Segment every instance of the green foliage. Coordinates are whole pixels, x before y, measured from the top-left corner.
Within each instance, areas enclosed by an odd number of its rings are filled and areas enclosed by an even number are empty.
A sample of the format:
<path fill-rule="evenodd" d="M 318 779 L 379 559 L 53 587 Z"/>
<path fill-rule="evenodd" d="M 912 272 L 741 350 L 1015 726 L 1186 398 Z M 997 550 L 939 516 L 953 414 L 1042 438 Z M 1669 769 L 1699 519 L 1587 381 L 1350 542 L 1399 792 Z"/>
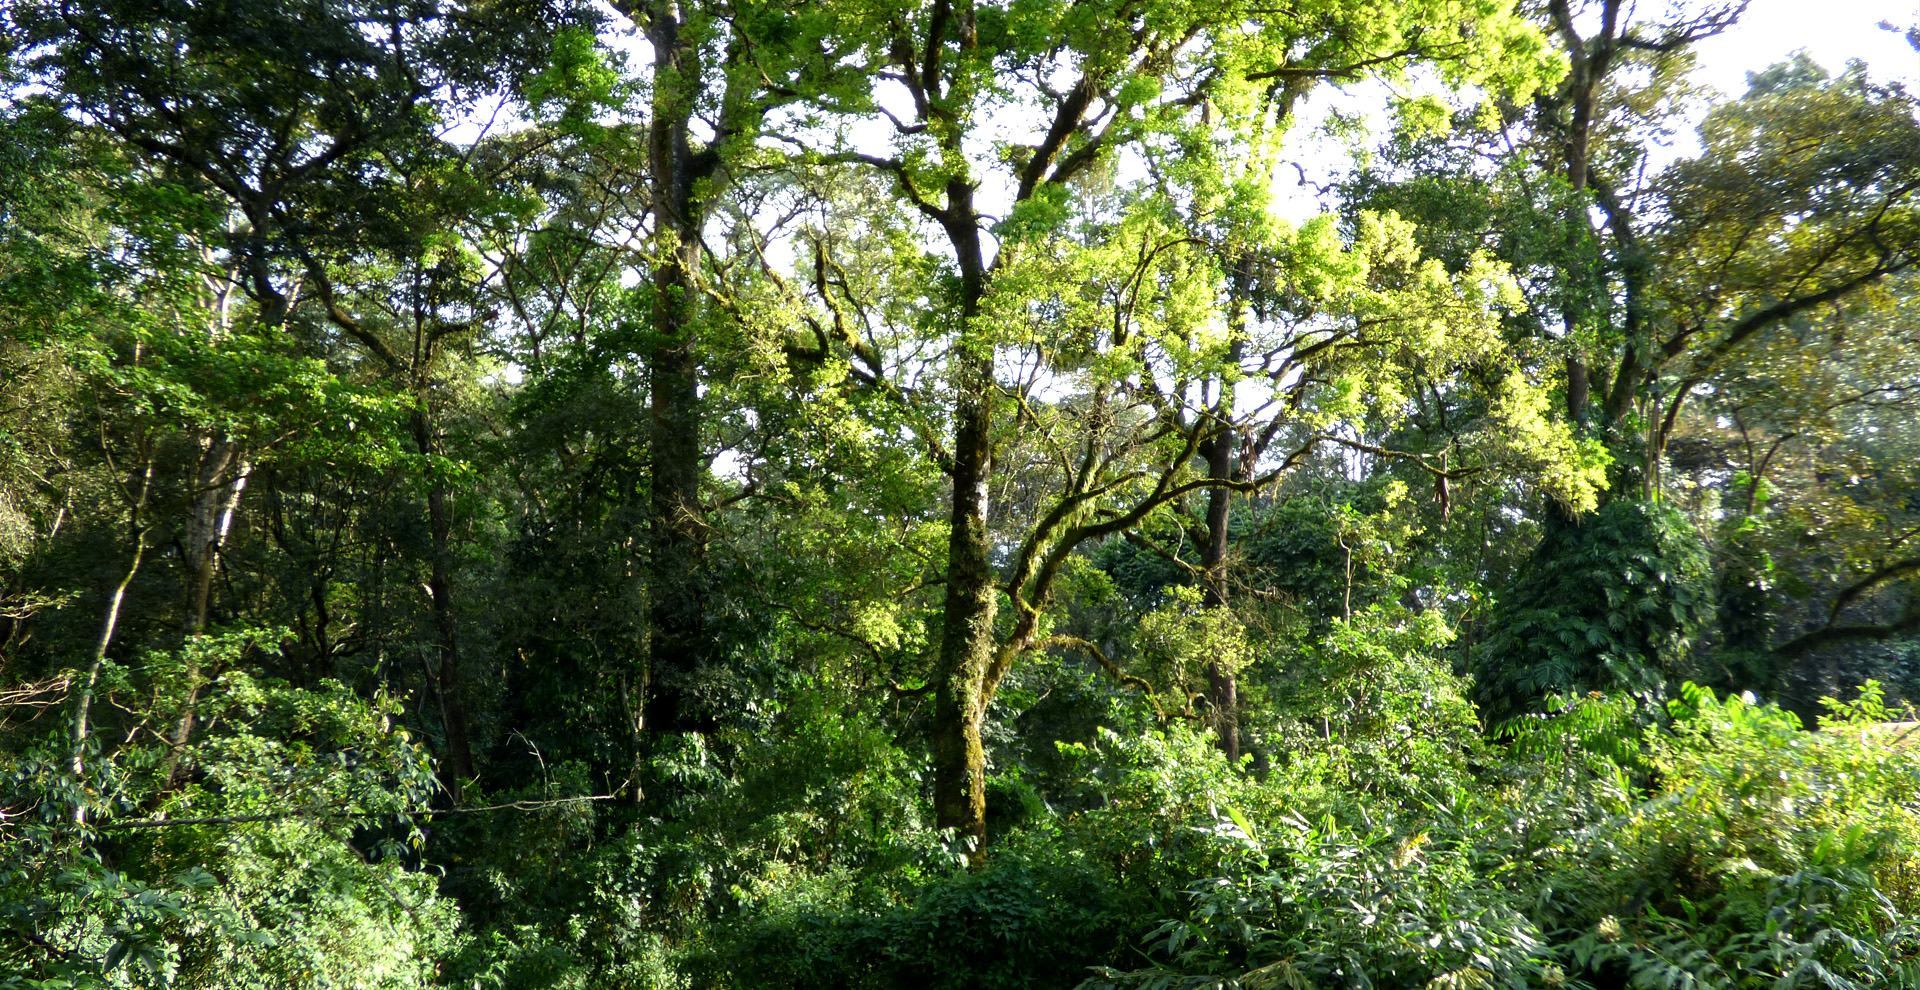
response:
<path fill-rule="evenodd" d="M 1648 707 L 1663 701 L 1669 684 L 1684 678 L 1695 639 L 1714 616 L 1712 574 L 1702 541 L 1690 521 L 1670 506 L 1620 500 L 1577 522 L 1549 530 L 1518 579 L 1502 592 L 1484 621 L 1485 635 L 1472 646 L 1470 664 L 1476 679 L 1476 699 L 1492 723 L 1537 709 L 1546 695 L 1596 690 L 1626 693 Z"/>
<path fill-rule="evenodd" d="M 712 930 L 713 945 L 695 965 L 702 978 L 720 986 L 869 987 L 1058 987 L 1078 982 L 1087 967 L 1117 954 L 1169 904 L 1183 879 L 1210 862 L 1214 852 L 1200 834 L 1216 808 L 1244 799 L 1251 784 L 1233 773 L 1205 736 L 1185 730 L 1127 738 L 1108 731 L 1089 744 L 1064 744 L 1088 795 L 1085 812 L 1045 817 L 1006 837 L 981 869 L 969 871 L 958 858 L 929 861 L 922 871 L 860 878 L 835 873 L 769 890 L 765 898 Z"/>
<path fill-rule="evenodd" d="M 1355 833 L 1329 817 L 1314 825 L 1296 815 L 1249 836 L 1254 827 L 1236 812 L 1216 825 L 1226 869 L 1191 888 L 1189 914 L 1163 923 L 1148 936 L 1147 948 L 1169 962 L 1165 968 L 1125 972 L 1104 968 L 1080 986 L 1085 990 L 1120 988 L 1375 986 L 1527 986 L 1542 945 L 1531 923 L 1471 866 L 1471 848 L 1434 847 L 1427 832 L 1398 835 L 1384 828 Z"/>
<path fill-rule="evenodd" d="M 1211 669 L 1237 675 L 1251 659 L 1244 626 L 1230 609 L 1204 607 L 1202 590 L 1188 585 L 1169 587 L 1165 603 L 1140 618 L 1136 631 L 1137 670 L 1161 693 L 1186 700 L 1204 694 Z"/>
<path fill-rule="evenodd" d="M 214 677 L 201 685 L 195 715 L 208 729 L 188 746 L 174 750 L 159 733 L 142 732 L 114 746 L 89 738 L 84 779 L 70 774 L 71 741 L 58 734 L 6 754 L 0 806 L 6 808 L 4 878 L 0 880 L 0 912 L 9 935 L 0 944 L 0 958 L 32 986 L 189 987 L 354 985 L 390 988 L 432 985 L 439 956 L 454 948 L 459 917 L 429 876 L 404 867 L 422 834 L 410 824 L 435 785 L 423 750 L 390 722 L 398 707 L 385 699 L 368 704 L 335 682 L 308 690 L 250 676 L 243 666 L 271 653 L 280 632 L 203 637 L 134 671 L 110 670 L 102 691 L 159 725 L 178 720 L 197 671 Z"/>
<path fill-rule="evenodd" d="M 1915 759 L 1905 745 L 1887 745 L 1881 690 L 1870 683 L 1855 703 L 1830 702 L 1832 716 L 1817 733 L 1807 733 L 1789 711 L 1689 685 L 1671 705 L 1675 730 L 1649 735 L 1649 763 L 1659 784 L 1642 799 L 1618 802 L 1616 812 L 1543 851 L 1544 862 L 1552 864 L 1538 894 L 1537 918 L 1558 944 L 1557 956 L 1571 971 L 1626 980 L 1630 986 L 1826 987 L 1911 986 L 1920 975 L 1914 956 L 1916 834 Z"/>
<path fill-rule="evenodd" d="M 1381 660 L 1373 663 L 1372 678 L 1395 679 L 1381 667 L 1405 666 L 1393 691 L 1349 696 L 1346 716 L 1322 732 L 1294 740 L 1287 765 L 1209 810 L 1213 813 L 1190 829 L 1210 869 L 1187 883 L 1180 910 L 1143 935 L 1141 948 L 1156 965 L 1146 968 L 1107 964 L 1080 986 L 1087 989 L 1111 987 L 1526 986 L 1544 950 L 1538 931 L 1499 878 L 1512 864 L 1486 854 L 1490 838 L 1469 761 L 1481 754 L 1473 713 L 1447 675 L 1431 669 L 1432 660 Z M 1404 657 L 1408 644 L 1377 630 L 1371 637 L 1356 630 L 1343 635 L 1352 650 L 1366 637 L 1382 652 Z M 1430 685 L 1424 694 L 1406 688 L 1422 676 Z"/>
<path fill-rule="evenodd" d="M 481 0 L 18 0 L 0 11 L 0 987 L 718 988 L 1846 988 L 1920 985 L 1920 770 L 1901 706 L 1873 682 L 1807 732 L 1810 700 L 1913 663 L 1919 620 L 1918 109 L 1904 89 L 1795 58 L 1723 101 L 1688 81 L 1692 43 L 1724 28 L 1722 10 L 1472 0 L 849 2 Z M 1277 212 L 1294 127 L 1319 84 L 1385 81 L 1394 130 L 1313 219 Z M 1654 149 L 1694 113 L 1701 153 L 1663 166 Z M 1364 142 L 1363 116 L 1336 114 L 1326 133 Z"/>
<path fill-rule="evenodd" d="M 1593 691 L 1570 699 L 1554 693 L 1543 699 L 1543 711 L 1520 716 L 1500 724 L 1493 735 L 1509 745 L 1514 754 L 1522 756 L 1550 755 L 1575 759 L 1587 758 L 1598 773 L 1623 768 L 1644 769 L 1643 746 L 1647 728 L 1641 711 L 1629 695 Z"/>
<path fill-rule="evenodd" d="M 1103 966 L 1082 987 L 1539 986 L 1909 987 L 1920 974 L 1914 956 L 1915 768 L 1909 747 L 1886 745 L 1880 690 L 1871 684 L 1854 703 L 1830 703 L 1834 716 L 1819 733 L 1806 733 L 1791 713 L 1688 685 L 1673 705 L 1674 731 L 1642 730 L 1626 696 L 1577 702 L 1554 716 L 1564 728 L 1522 735 L 1512 772 L 1430 773 L 1450 791 L 1439 804 L 1400 800 L 1385 808 L 1339 795 L 1337 777 L 1277 776 L 1194 831 L 1213 847 L 1216 870 L 1188 887 L 1182 908 L 1143 939 L 1156 966 Z M 1645 742 L 1624 765 L 1578 743 L 1624 735 Z M 1645 791 L 1626 786 L 1628 769 L 1650 767 L 1657 782 Z"/>

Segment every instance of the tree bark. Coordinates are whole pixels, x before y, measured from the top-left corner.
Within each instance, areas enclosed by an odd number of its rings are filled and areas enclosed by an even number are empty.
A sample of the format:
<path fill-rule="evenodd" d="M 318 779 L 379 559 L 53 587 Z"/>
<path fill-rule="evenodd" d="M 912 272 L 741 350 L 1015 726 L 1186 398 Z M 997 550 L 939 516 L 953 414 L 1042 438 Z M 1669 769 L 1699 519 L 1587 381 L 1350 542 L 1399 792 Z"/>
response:
<path fill-rule="evenodd" d="M 989 556 L 987 525 L 991 456 L 992 409 L 986 392 L 992 380 L 991 356 L 962 360 L 966 381 L 983 383 L 980 388 L 962 388 L 971 397 L 960 402 L 956 417 L 949 550 L 942 635 L 933 719 L 936 824 L 981 842 L 985 839 L 984 753 L 980 732 L 986 704 L 985 678 L 995 652 L 996 582 Z"/>
<path fill-rule="evenodd" d="M 1564 150 L 1567 182 L 1575 192 L 1588 189 L 1590 172 L 1590 147 L 1598 85 L 1607 72 L 1613 55 L 1619 0 L 1603 0 L 1601 33 L 1592 38 L 1581 38 L 1573 22 L 1573 15 L 1565 0 L 1553 0 L 1549 5 L 1549 16 L 1566 49 L 1569 59 L 1569 70 L 1558 97 L 1568 105 Z M 1566 408 L 1572 422 L 1583 427 L 1589 419 L 1590 372 L 1586 356 L 1576 349 L 1566 358 Z M 1561 315 L 1570 338 L 1577 333 L 1585 315 L 1582 304 L 1575 303 L 1570 295 Z M 1579 251 L 1580 231 L 1591 228 L 1569 224 L 1568 234 L 1570 255 Z"/>
<path fill-rule="evenodd" d="M 1225 487 L 1210 488 L 1206 516 L 1207 538 L 1202 557 L 1205 606 L 1219 609 L 1229 604 L 1229 588 L 1226 567 L 1232 491 Z M 1230 376 L 1222 375 L 1212 415 L 1214 434 L 1204 449 L 1210 481 L 1227 482 L 1234 479 L 1234 458 L 1239 439 L 1233 427 L 1238 388 Z M 1218 745 L 1229 761 L 1237 762 L 1240 756 L 1236 671 L 1216 658 L 1209 666 L 1209 703 Z M 1231 319 L 1235 336 L 1229 352 L 1229 361 L 1237 367 L 1244 356 L 1246 311 L 1254 280 L 1254 258 L 1244 253 L 1234 264 L 1231 287 Z"/>
<path fill-rule="evenodd" d="M 457 622 L 451 582 L 452 547 L 451 542 L 452 516 L 447 485 L 437 476 L 430 483 L 427 500 L 431 560 L 427 588 L 431 604 L 438 657 L 434 678 L 448 755 L 447 788 L 457 802 L 464 781 L 474 778 L 474 766 L 463 697 L 464 679 L 462 675 Z M 430 412 L 423 407 L 413 413 L 412 426 L 418 451 L 423 455 L 438 454 L 439 446 Z M 424 395 L 418 397 L 423 406 L 430 400 Z"/>
<path fill-rule="evenodd" d="M 1583 358 L 1571 355 L 1565 362 L 1567 379 L 1567 408 L 1570 419 L 1578 426 L 1584 426 L 1588 420 L 1591 388 L 1589 366 Z"/>
<path fill-rule="evenodd" d="M 72 746 L 70 769 L 78 784 L 85 771 L 85 753 L 90 727 L 90 711 L 101 668 L 116 631 L 118 618 L 128 589 L 138 574 L 147 546 L 147 527 L 143 513 L 151 488 L 154 466 L 151 456 L 145 459 L 138 493 L 129 509 L 129 525 L 135 544 L 128 566 L 121 580 L 110 594 L 96 646 L 76 700 L 72 729 Z M 83 801 L 75 805 L 73 814 L 76 824 L 84 824 L 86 809 Z"/>
<path fill-rule="evenodd" d="M 644 27 L 654 50 L 654 96 L 648 139 L 648 157 L 655 224 L 653 270 L 653 342 L 649 358 L 650 444 L 649 616 L 650 640 L 646 724 L 665 732 L 707 731 L 714 727 L 712 712 L 696 700 L 715 650 L 708 623 L 707 554 L 709 527 L 701 496 L 702 468 L 698 357 L 694 351 L 702 228 L 708 203 L 696 187 L 718 168 L 717 149 L 693 150 L 691 127 L 703 71 L 697 40 L 685 36 L 676 4 L 656 1 L 645 9 Z"/>
<path fill-rule="evenodd" d="M 203 634 L 208 624 L 211 586 L 219 556 L 246 483 L 246 462 L 240 442 L 224 437 L 208 437 L 197 474 L 194 504 L 187 528 L 187 539 L 189 594 L 187 632 L 190 636 Z"/>
<path fill-rule="evenodd" d="M 186 634 L 188 638 L 204 635 L 209 622 L 212 583 L 221 551 L 246 484 L 246 459 L 244 443 L 217 430 L 204 437 L 186 536 L 186 560 L 188 585 Z M 196 654 L 190 651 L 183 708 L 171 737 L 171 746 L 163 775 L 171 787 L 179 757 L 193 730 L 202 674 Z M 227 277 L 205 277 L 210 294 L 204 306 L 209 315 L 210 339 L 217 341 L 225 337 L 229 323 L 229 300 L 236 283 Z M 275 292 L 261 301 L 261 321 L 269 327 L 283 325 L 291 302 L 283 294 Z"/>
<path fill-rule="evenodd" d="M 1206 520 L 1208 540 L 1202 558 L 1205 585 L 1203 603 L 1210 608 L 1223 608 L 1230 602 L 1226 567 L 1231 491 L 1223 486 L 1209 490 Z M 1236 672 L 1217 658 L 1209 666 L 1209 702 L 1218 744 L 1229 761 L 1238 761 L 1240 754 Z M 1235 437 L 1231 422 L 1234 387 L 1223 381 L 1216 413 L 1216 432 L 1206 450 L 1210 480 L 1231 481 Z"/>
<path fill-rule="evenodd" d="M 958 178 L 948 183 L 948 205 L 943 223 L 960 264 L 963 328 L 954 352 L 956 402 L 952 451 L 949 556 L 945 589 L 944 622 L 935 695 L 933 735 L 936 825 L 974 839 L 976 852 L 985 841 L 985 770 L 981 728 L 988 700 L 986 678 L 997 648 L 994 627 L 998 588 L 990 557 L 988 517 L 992 461 L 994 358 L 990 342 L 981 341 L 976 323 L 987 286 L 984 254 L 970 183 Z"/>
<path fill-rule="evenodd" d="M 218 559 L 245 485 L 246 462 L 240 443 L 229 438 L 208 438 L 197 475 L 194 507 L 188 523 L 186 540 L 189 589 L 187 633 L 189 638 L 204 635 L 209 621 L 211 586 Z M 203 674 L 195 654 L 191 653 L 186 675 L 186 692 L 179 718 L 170 738 L 171 746 L 164 775 L 171 787 L 179 754 L 189 740 L 196 721 L 197 702 Z"/>

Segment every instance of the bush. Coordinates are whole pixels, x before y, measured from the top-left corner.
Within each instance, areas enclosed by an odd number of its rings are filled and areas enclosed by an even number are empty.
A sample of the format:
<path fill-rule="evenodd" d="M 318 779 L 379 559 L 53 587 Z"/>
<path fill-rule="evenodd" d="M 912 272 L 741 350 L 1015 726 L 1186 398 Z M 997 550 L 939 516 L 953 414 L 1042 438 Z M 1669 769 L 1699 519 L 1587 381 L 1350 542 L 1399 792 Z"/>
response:
<path fill-rule="evenodd" d="M 1548 693 L 1575 694 L 1593 690 L 1625 694 L 1656 710 L 1671 685 L 1685 678 L 1685 665 L 1697 636 L 1715 616 L 1713 578 L 1704 543 L 1690 522 L 1671 505 L 1618 500 L 1575 524 L 1552 529 L 1537 547 L 1520 578 L 1505 590 L 1484 623 L 1487 633 L 1471 652 L 1470 665 L 1476 679 L 1476 699 L 1490 723 L 1538 710 Z"/>
<path fill-rule="evenodd" d="M 1920 760 L 1906 747 L 1886 745 L 1876 729 L 1886 716 L 1878 686 L 1869 684 L 1855 703 L 1829 702 L 1832 715 L 1817 733 L 1805 732 L 1796 714 L 1740 696 L 1719 697 L 1690 683 L 1671 707 L 1673 730 L 1648 733 L 1648 761 L 1657 783 L 1649 793 L 1616 803 L 1611 816 L 1540 851 L 1555 866 L 1534 894 L 1537 918 L 1559 944 L 1558 958 L 1597 983 L 1625 981 L 1631 986 L 1828 987 L 1911 986 L 1920 975 L 1920 889 Z"/>
<path fill-rule="evenodd" d="M 175 654 L 147 658 L 152 677 L 135 686 L 117 669 L 109 670 L 101 692 L 151 721 L 172 725 L 189 696 L 181 685 L 196 672 L 230 668 L 204 687 L 195 705 L 202 732 L 177 751 L 156 733 L 132 733 L 115 749 L 90 739 L 84 780 L 71 774 L 71 741 L 63 731 L 0 756 L 0 920 L 11 937 L 0 940 L 0 965 L 19 985 L 61 987 L 423 987 L 437 982 L 437 959 L 457 945 L 458 916 L 430 876 L 404 868 L 411 812 L 423 806 L 434 779 L 423 751 L 389 721 L 394 705 L 364 702 L 335 682 L 309 690 L 251 677 L 236 665 L 252 651 L 271 649 L 272 634 L 245 633 L 195 639 Z"/>
<path fill-rule="evenodd" d="M 915 871 L 814 877 L 780 886 L 713 928 L 695 965 L 701 984 L 738 987 L 1058 988 L 1078 983 L 1093 965 L 1119 957 L 1166 912 L 1177 907 L 1180 889 L 1192 877 L 1210 869 L 1218 852 L 1200 833 L 1217 808 L 1248 798 L 1258 785 L 1232 772 L 1208 736 L 1180 726 L 1169 732 L 1126 737 L 1105 730 L 1093 744 L 1061 746 L 1085 792 L 1063 802 L 1089 811 L 1039 818 L 1003 838 L 976 872 L 967 870 L 961 857 L 931 849 Z"/>

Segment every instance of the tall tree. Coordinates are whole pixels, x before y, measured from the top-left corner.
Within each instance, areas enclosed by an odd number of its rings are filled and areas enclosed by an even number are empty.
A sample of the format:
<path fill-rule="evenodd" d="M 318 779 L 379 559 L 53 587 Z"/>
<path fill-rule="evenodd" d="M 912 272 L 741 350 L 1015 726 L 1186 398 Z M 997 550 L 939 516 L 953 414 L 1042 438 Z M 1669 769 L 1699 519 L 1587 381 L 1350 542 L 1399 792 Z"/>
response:
<path fill-rule="evenodd" d="M 1192 388 L 1226 358 L 1217 332 L 1224 280 L 1217 252 L 1234 252 L 1233 238 L 1264 247 L 1265 174 L 1210 188 L 1185 217 L 1186 198 L 1236 154 L 1264 155 L 1288 124 L 1292 99 L 1310 82 L 1399 69 L 1417 60 L 1441 61 L 1449 78 L 1502 75 L 1512 84 L 1542 70 L 1536 38 L 1495 5 L 1413 4 L 1385 17 L 1372 5 L 1340 5 L 1298 18 L 1266 9 L 1125 3 L 1003 8 L 937 1 L 849 19 L 842 30 L 863 35 L 867 86 L 818 100 L 832 115 L 856 114 L 891 132 L 889 151 L 829 140 L 797 119 L 776 136 L 812 150 L 820 166 L 865 165 L 892 179 L 900 204 L 924 218 L 947 258 L 944 284 L 923 318 L 939 333 L 943 434 L 921 436 L 949 480 L 951 495 L 938 650 L 932 682 L 936 814 L 941 824 L 977 840 L 984 836 L 983 718 L 1001 680 L 1025 652 L 1068 643 L 1047 636 L 1049 595 L 1065 561 L 1086 540 L 1128 530 L 1162 505 L 1206 489 L 1257 487 L 1276 467 L 1268 464 L 1239 481 L 1211 478 L 1194 464 L 1200 448 L 1217 432 Z M 1003 461 L 1024 443 L 1052 447 L 1058 463 L 1037 517 L 1015 521 L 995 502 Z M 1246 358 L 1284 390 L 1324 382 L 1312 373 L 1287 381 L 1281 369 L 1342 355 L 1335 339 L 1298 339 Z M 1157 160 L 1166 162 L 1165 178 L 1130 201 L 1075 196 L 1086 177 Z M 1032 132 L 1001 137 L 991 129 L 997 116 L 1016 108 L 1039 117 Z M 1314 268 L 1331 248 L 1320 232 L 1297 241 L 1300 268 Z M 857 360 L 875 348 L 843 330 L 837 343 Z M 1072 399 L 1035 399 L 1053 384 L 1071 382 Z"/>
<path fill-rule="evenodd" d="M 715 580 L 707 559 L 713 524 L 706 493 L 710 452 L 703 436 L 702 369 L 703 330 L 735 317 L 706 303 L 712 288 L 706 272 L 708 227 L 740 161 L 752 157 L 766 116 L 809 93 L 829 89 L 853 71 L 839 58 L 844 41 L 821 29 L 831 19 L 809 14 L 792 18 L 771 10 L 733 2 L 629 1 L 614 6 L 643 31 L 651 50 L 645 157 L 651 240 L 644 262 L 651 292 L 647 369 L 650 407 L 648 593 L 649 657 L 647 713 L 653 727 L 670 733 L 713 727 L 714 700 L 699 697 L 721 655 L 709 606 Z"/>

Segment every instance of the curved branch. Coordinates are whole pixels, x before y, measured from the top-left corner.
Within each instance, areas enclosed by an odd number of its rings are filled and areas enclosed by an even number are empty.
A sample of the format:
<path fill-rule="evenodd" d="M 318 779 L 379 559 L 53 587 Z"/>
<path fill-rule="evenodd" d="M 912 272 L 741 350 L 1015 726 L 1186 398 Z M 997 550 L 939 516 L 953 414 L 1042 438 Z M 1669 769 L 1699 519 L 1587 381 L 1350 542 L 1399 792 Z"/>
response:
<path fill-rule="evenodd" d="M 1095 659 L 1097 663 L 1122 685 L 1139 689 L 1154 706 L 1156 713 L 1160 712 L 1156 689 L 1143 678 L 1126 673 L 1095 644 L 1082 638 L 1064 635 L 1055 635 L 1029 644 L 1022 652 L 1062 647 L 1083 650 Z"/>
<path fill-rule="evenodd" d="M 1871 641 L 1883 641 L 1914 632 L 1920 632 L 1920 608 L 1910 607 L 1907 614 L 1895 622 L 1878 624 L 1829 625 L 1809 632 L 1775 648 L 1772 653 L 1793 656 L 1845 642 L 1864 640 Z"/>
<path fill-rule="evenodd" d="M 1881 584 L 1920 572 L 1920 558 L 1910 558 L 1882 566 L 1840 592 L 1830 610 L 1828 625 L 1830 628 L 1841 612 L 1855 601 Z"/>

